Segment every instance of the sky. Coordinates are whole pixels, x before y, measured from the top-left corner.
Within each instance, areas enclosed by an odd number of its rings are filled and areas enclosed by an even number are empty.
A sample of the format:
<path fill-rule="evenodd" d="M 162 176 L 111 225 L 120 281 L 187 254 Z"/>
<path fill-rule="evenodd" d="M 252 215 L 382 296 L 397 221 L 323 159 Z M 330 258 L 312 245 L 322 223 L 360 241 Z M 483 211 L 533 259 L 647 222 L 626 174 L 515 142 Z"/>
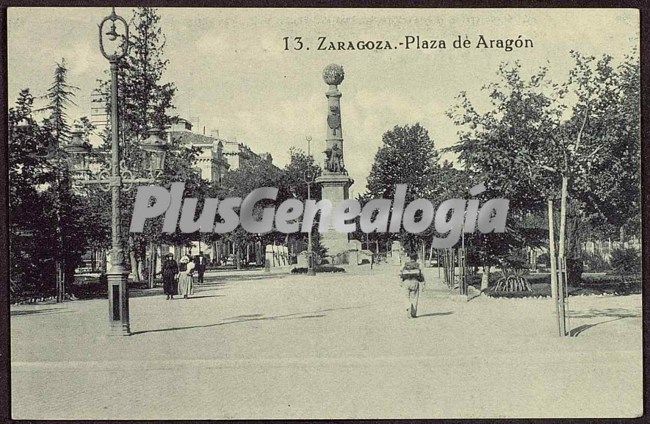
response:
<path fill-rule="evenodd" d="M 332 62 L 344 66 L 345 78 L 339 88 L 342 93 L 341 106 L 345 164 L 354 181 L 351 194 L 362 193 L 383 133 L 397 125 L 421 123 L 439 148 L 451 146 L 457 141 L 457 129 L 446 115 L 460 91 L 466 91 L 479 108 L 488 106 L 487 95 L 481 88 L 494 80 L 500 62 L 519 60 L 528 75 L 541 66 L 548 66 L 551 80 L 564 81 L 572 64 L 570 49 L 597 56 L 606 53 L 619 60 L 639 44 L 639 13 L 632 9 L 220 9 L 159 8 L 161 26 L 166 37 L 165 55 L 170 60 L 165 79 L 176 83 L 175 113 L 192 120 L 196 132 L 219 132 L 220 137 L 243 142 L 257 152 L 270 152 L 277 166 L 287 164 L 290 146 L 307 150 L 306 136 L 312 136 L 311 149 L 318 161 L 324 159 L 327 107 L 322 69 Z M 34 95 L 43 94 L 52 80 L 55 63 L 64 57 L 69 67 L 69 83 L 80 88 L 69 114 L 72 119 L 90 114 L 90 94 L 109 67 L 99 50 L 97 24 L 110 12 L 110 8 L 8 8 L 8 92 L 10 106 L 22 88 L 29 88 Z M 331 41 L 388 40 L 395 50 L 318 51 L 319 36 Z M 531 39 L 534 47 L 514 50 L 476 48 L 480 34 L 486 39 Z M 404 49 L 405 36 L 419 36 L 421 40 L 444 40 L 446 49 Z M 284 37 L 302 37 L 303 49 L 286 51 Z M 452 42 L 459 36 L 472 42 L 470 48 L 453 49 Z M 117 13 L 129 20 L 132 13 L 130 8 L 116 8 Z"/>

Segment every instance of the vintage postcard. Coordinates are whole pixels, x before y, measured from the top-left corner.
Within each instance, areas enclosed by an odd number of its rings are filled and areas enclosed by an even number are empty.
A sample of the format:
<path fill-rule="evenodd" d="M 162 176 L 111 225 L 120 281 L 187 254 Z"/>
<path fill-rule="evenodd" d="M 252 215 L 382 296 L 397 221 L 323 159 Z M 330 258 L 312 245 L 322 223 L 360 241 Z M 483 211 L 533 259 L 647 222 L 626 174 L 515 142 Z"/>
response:
<path fill-rule="evenodd" d="M 585 418 L 639 417 L 643 415 L 641 251 L 640 11 L 626 8 L 552 9 L 159 8 L 151 7 L 40 8 L 10 7 L 7 11 L 8 190 L 11 416 L 15 419 L 104 419 Z"/>

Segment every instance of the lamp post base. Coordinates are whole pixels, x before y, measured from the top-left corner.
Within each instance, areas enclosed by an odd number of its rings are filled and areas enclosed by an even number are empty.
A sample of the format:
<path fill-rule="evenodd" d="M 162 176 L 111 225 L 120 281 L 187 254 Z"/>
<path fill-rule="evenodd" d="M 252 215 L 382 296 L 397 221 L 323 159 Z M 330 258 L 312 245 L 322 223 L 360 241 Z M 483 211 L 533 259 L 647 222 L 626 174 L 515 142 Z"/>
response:
<path fill-rule="evenodd" d="M 129 306 L 128 288 L 127 284 L 128 280 L 128 272 L 120 271 L 107 273 L 108 287 L 109 313 L 109 335 L 130 335 Z"/>

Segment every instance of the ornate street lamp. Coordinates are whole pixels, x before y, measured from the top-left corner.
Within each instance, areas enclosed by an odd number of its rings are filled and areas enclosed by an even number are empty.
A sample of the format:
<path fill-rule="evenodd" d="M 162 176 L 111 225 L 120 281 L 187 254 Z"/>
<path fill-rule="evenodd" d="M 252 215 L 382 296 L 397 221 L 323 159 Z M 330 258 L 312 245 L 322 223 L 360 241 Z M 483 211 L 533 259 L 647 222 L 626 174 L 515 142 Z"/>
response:
<path fill-rule="evenodd" d="M 79 129 L 75 129 L 71 134 L 71 139 L 63 148 L 67 156 L 70 168 L 73 174 L 73 178 L 86 178 L 90 173 L 88 159 L 88 157 L 91 152 L 91 145 L 83 138 L 84 134 L 83 130 Z"/>
<path fill-rule="evenodd" d="M 314 262 L 314 257 L 312 249 L 312 228 L 310 228 L 308 234 L 308 268 L 307 275 L 311 276 L 315 276 Z M 311 200 L 311 185 L 315 180 L 316 176 L 313 172 L 308 169 L 303 175 L 303 179 L 307 186 L 307 200 Z M 308 143 L 308 157 L 311 157 L 310 145 L 312 137 L 307 135 L 306 140 Z"/>
<path fill-rule="evenodd" d="M 102 189 L 111 192 L 112 243 L 111 258 L 111 269 L 107 274 L 108 286 L 109 318 L 110 334 L 130 335 L 129 302 L 126 267 L 122 245 L 120 200 L 122 189 L 127 190 L 138 184 L 152 184 L 160 175 L 164 167 L 166 143 L 155 134 L 151 134 L 141 145 L 149 161 L 148 172 L 144 177 L 134 178 L 133 172 L 126 169 L 121 158 L 119 139 L 118 97 L 117 74 L 119 62 L 126 56 L 129 48 L 129 35 L 127 22 L 115 13 L 114 7 L 111 14 L 103 19 L 99 25 L 99 44 L 102 55 L 109 61 L 111 74 L 111 151 L 110 169 L 101 171 L 92 179 L 86 162 L 78 157 L 85 157 L 89 151 L 83 143 L 74 138 L 69 147 L 70 158 L 76 169 L 74 183 L 81 186 L 96 184 Z M 112 51 L 107 50 L 111 43 L 116 48 Z"/>
<path fill-rule="evenodd" d="M 141 142 L 140 146 L 145 152 L 145 168 L 149 170 L 152 178 L 158 178 L 162 173 L 164 169 L 164 164 L 168 147 L 166 141 L 159 137 L 157 129 L 149 129 L 149 137 Z"/>
<path fill-rule="evenodd" d="M 99 41 L 101 53 L 110 62 L 111 82 L 111 116 L 110 120 L 111 126 L 111 174 L 109 182 L 111 193 L 112 217 L 112 239 L 111 270 L 107 275 L 108 284 L 109 318 L 111 330 L 117 332 L 121 329 L 122 334 L 126 335 L 130 334 L 129 308 L 128 301 L 128 274 L 125 269 L 124 254 L 122 246 L 120 219 L 120 202 L 122 182 L 120 168 L 119 128 L 118 107 L 118 87 L 117 80 L 118 62 L 128 54 L 129 42 L 128 24 L 124 19 L 116 14 L 113 6 L 111 14 L 103 19 L 99 25 Z M 121 46 L 112 52 L 107 52 L 104 45 L 104 36 L 110 41 L 116 41 L 118 37 L 122 39 Z M 121 36 L 116 32 L 118 22 L 120 22 L 124 32 Z M 103 29 L 110 20 L 111 29 L 104 34 Z"/>
<path fill-rule="evenodd" d="M 308 266 L 307 275 L 314 276 L 315 274 L 314 264 L 315 260 L 312 248 L 312 233 L 313 229 L 310 227 L 308 234 L 308 244 L 307 248 L 308 256 Z M 311 200 L 311 184 L 313 184 L 317 175 L 309 171 L 306 171 L 303 177 L 303 181 L 307 184 L 307 200 Z"/>

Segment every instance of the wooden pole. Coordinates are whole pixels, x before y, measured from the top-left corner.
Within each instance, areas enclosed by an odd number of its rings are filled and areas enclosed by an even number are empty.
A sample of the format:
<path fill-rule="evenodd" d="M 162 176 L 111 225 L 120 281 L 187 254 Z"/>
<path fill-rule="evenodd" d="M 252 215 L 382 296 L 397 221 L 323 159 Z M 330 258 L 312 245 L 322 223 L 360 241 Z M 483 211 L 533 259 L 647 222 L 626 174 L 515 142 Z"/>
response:
<path fill-rule="evenodd" d="M 449 252 L 449 276 L 450 288 L 454 288 L 455 278 L 455 260 L 454 249 L 450 247 Z"/>
<path fill-rule="evenodd" d="M 156 245 L 152 240 L 149 244 L 149 258 L 148 281 L 148 288 L 154 288 L 155 281 L 156 259 Z"/>
<path fill-rule="evenodd" d="M 566 295 L 565 291 L 567 274 L 566 273 L 565 249 L 566 241 L 566 220 L 567 198 L 567 191 L 568 179 L 564 174 L 562 177 L 561 201 L 560 218 L 560 234 L 559 241 L 558 264 L 558 296 L 559 300 L 558 304 L 558 308 L 560 323 L 560 332 L 561 336 L 566 336 L 566 320 L 565 299 Z"/>
<path fill-rule="evenodd" d="M 424 268 L 426 263 L 425 250 L 425 244 L 424 240 L 422 240 L 421 249 L 421 259 L 422 267 Z"/>
<path fill-rule="evenodd" d="M 555 249 L 554 224 L 553 209 L 553 200 L 548 198 L 548 214 L 549 236 L 549 256 L 551 272 L 551 294 L 553 306 L 557 319 L 559 336 L 562 336 L 561 317 L 559 311 L 558 284 L 557 263 L 557 259 Z"/>

